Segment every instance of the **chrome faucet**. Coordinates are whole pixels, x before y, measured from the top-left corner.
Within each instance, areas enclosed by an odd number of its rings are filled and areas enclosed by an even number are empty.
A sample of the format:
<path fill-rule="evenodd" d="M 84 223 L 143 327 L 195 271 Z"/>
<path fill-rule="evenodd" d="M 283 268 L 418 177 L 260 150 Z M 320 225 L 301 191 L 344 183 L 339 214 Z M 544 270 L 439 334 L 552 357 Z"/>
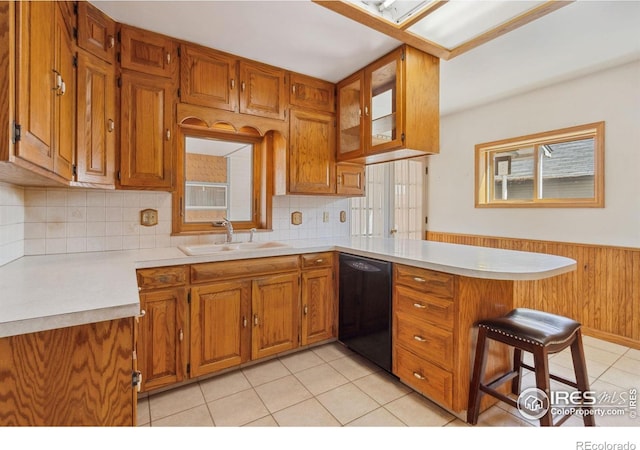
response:
<path fill-rule="evenodd" d="M 233 241 L 233 234 L 234 232 L 232 223 L 226 217 L 221 221 L 217 221 L 213 222 L 213 225 L 217 227 L 225 227 L 226 231 L 226 243 L 232 243 Z"/>
<path fill-rule="evenodd" d="M 254 234 L 257 230 L 256 228 L 252 228 L 251 227 L 250 232 L 249 242 L 253 242 Z"/>

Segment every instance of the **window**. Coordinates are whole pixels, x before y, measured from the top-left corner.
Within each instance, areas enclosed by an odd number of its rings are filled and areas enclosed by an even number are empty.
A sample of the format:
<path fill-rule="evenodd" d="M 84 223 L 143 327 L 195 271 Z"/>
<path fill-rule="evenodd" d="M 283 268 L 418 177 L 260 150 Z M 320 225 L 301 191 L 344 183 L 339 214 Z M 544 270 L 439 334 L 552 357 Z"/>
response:
<path fill-rule="evenodd" d="M 351 198 L 351 236 L 395 237 L 413 239 L 424 239 L 424 188 L 425 164 L 423 158 L 396 161 L 367 166 L 365 175 L 366 183 L 366 197 Z"/>
<path fill-rule="evenodd" d="M 477 145 L 476 150 L 476 207 L 604 207 L 604 122 L 596 123 Z"/>

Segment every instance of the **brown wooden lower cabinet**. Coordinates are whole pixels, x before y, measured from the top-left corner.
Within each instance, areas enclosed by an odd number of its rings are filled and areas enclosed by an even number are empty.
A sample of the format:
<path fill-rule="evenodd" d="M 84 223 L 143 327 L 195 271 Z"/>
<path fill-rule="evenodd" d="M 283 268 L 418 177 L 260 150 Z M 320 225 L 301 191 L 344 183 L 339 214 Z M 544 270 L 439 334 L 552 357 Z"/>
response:
<path fill-rule="evenodd" d="M 125 318 L 114 320 L 2 338 L 0 338 L 0 426 L 132 426 L 136 424 L 136 392 L 132 385 L 134 334 L 134 318 Z"/>
<path fill-rule="evenodd" d="M 395 263 L 393 282 L 393 355 L 392 362 L 393 372 L 406 384 L 448 409 L 458 413 L 467 409 L 468 393 L 471 371 L 471 362 L 475 351 L 476 321 L 484 318 L 501 316 L 513 308 L 513 281 L 477 279 L 402 265 Z M 492 348 L 486 371 L 487 380 L 506 371 L 510 364 L 508 349 L 496 343 Z M 491 398 L 487 395 L 482 404 L 483 409 L 489 405 Z"/>
<path fill-rule="evenodd" d="M 252 361 L 293 350 L 301 346 L 337 337 L 335 271 L 333 252 L 315 254 L 283 256 L 155 268 L 138 270 L 141 304 L 146 313 L 139 320 L 138 358 L 143 381 L 141 391 L 152 391 L 192 378 L 207 375 Z"/>

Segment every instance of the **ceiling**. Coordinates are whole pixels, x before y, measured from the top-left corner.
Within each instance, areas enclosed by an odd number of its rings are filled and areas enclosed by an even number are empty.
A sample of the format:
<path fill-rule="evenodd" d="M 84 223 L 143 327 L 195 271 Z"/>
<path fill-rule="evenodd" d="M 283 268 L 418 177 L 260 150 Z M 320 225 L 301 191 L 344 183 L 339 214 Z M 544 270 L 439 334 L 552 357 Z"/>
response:
<path fill-rule="evenodd" d="M 308 0 L 262 1 L 111 1 L 91 0 L 93 4 L 117 21 L 330 81 L 337 82 L 401 44 L 400 41 L 367 27 Z M 449 60 L 441 60 L 440 107 L 444 115 L 622 63 L 640 59 L 640 0 L 612 1 L 579 0 Z"/>

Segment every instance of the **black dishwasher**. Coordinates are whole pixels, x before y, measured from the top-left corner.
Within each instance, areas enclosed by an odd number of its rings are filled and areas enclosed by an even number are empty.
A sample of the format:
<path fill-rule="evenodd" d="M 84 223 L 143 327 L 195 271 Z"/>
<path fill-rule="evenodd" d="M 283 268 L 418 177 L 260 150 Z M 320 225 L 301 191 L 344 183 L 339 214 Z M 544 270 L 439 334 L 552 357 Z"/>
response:
<path fill-rule="evenodd" d="M 349 348 L 376 364 L 391 373 L 391 274 L 392 264 L 388 262 L 341 253 L 339 259 L 339 340 Z"/>

